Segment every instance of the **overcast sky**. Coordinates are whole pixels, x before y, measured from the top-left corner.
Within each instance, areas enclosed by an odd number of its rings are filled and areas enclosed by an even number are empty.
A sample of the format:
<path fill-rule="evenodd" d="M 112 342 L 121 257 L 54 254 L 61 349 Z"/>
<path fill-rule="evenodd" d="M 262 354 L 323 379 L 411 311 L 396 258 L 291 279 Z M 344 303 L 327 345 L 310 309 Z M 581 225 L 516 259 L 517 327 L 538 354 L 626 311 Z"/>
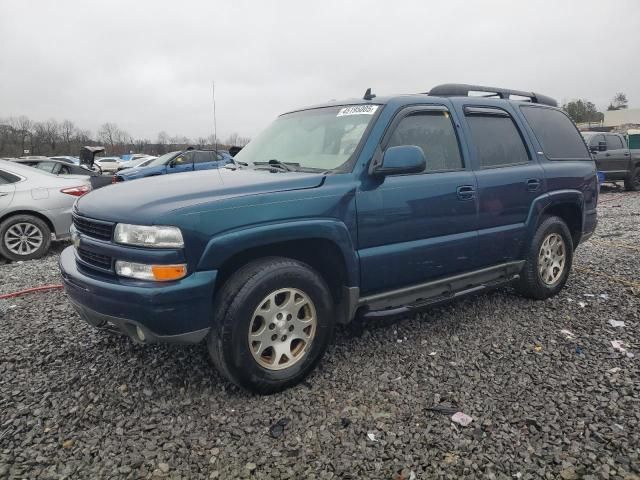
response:
<path fill-rule="evenodd" d="M 113 122 L 137 138 L 156 139 L 160 130 L 195 138 L 212 134 L 211 81 L 215 79 L 218 135 L 223 139 L 232 132 L 253 137 L 280 112 L 333 99 L 360 97 L 368 86 L 377 94 L 420 92 L 440 83 L 450 82 L 484 84 L 537 91 L 559 99 L 587 98 L 603 109 L 616 92 L 626 92 L 632 107 L 640 107 L 640 63 L 638 59 L 640 4 L 637 0 L 603 1 L 456 1 L 374 1 L 241 1 L 172 1 L 0 0 L 0 118 L 24 114 L 35 120 L 69 119 L 94 133 L 103 122 Z"/>

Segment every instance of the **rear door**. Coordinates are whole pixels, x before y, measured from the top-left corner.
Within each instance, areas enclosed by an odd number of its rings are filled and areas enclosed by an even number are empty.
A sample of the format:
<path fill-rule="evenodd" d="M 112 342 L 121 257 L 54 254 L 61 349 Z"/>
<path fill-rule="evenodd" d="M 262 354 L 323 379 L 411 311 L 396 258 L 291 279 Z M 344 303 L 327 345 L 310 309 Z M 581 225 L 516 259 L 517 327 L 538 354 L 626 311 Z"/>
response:
<path fill-rule="evenodd" d="M 610 134 L 605 134 L 607 149 L 604 153 L 605 161 L 608 165 L 611 179 L 624 179 L 628 174 L 629 152 L 625 147 L 624 142 L 620 135 Z"/>
<path fill-rule="evenodd" d="M 466 125 L 469 131 L 470 149 L 472 153 L 478 188 L 479 211 L 478 215 L 479 257 L 480 266 L 491 266 L 519 259 L 526 236 L 526 223 L 533 201 L 545 192 L 544 171 L 534 156 L 529 142 L 517 118 L 513 114 L 508 104 L 504 107 L 465 105 L 463 109 Z"/>
<path fill-rule="evenodd" d="M 194 163 L 194 170 L 200 170 L 215 169 L 220 166 L 220 161 L 223 157 L 218 158 L 215 151 L 199 151 L 195 152 Z"/>

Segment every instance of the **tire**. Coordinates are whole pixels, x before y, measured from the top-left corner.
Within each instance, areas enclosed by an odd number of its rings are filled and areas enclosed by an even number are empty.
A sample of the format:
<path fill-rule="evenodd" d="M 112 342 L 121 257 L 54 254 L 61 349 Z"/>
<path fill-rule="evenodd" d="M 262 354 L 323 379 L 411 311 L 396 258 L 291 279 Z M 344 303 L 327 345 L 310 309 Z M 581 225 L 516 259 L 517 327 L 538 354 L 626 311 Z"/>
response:
<path fill-rule="evenodd" d="M 625 190 L 630 191 L 640 191 L 640 166 L 636 166 L 629 175 L 624 181 Z"/>
<path fill-rule="evenodd" d="M 46 222 L 39 218 L 31 215 L 21 214 L 7 218 L 0 225 L 0 254 L 9 259 L 15 261 L 36 259 L 42 257 L 48 252 L 51 241 L 51 231 Z M 21 232 L 30 240 L 16 243 L 20 238 Z"/>
<path fill-rule="evenodd" d="M 536 231 L 529 248 L 525 265 L 520 275 L 516 288 L 521 295 L 534 299 L 545 299 L 556 295 L 564 286 L 568 278 L 571 269 L 573 256 L 573 241 L 569 230 L 565 222 L 557 216 L 550 216 L 543 219 Z M 560 239 L 562 240 L 564 258 L 561 268 L 558 264 Z M 549 251 L 553 257 L 548 256 Z M 545 251 L 541 250 L 544 245 Z"/>
<path fill-rule="evenodd" d="M 332 296 L 323 278 L 309 266 L 301 262 L 281 257 L 268 257 L 250 263 L 238 270 L 225 282 L 214 303 L 214 315 L 212 328 L 207 340 L 208 349 L 214 365 L 228 380 L 241 387 L 256 393 L 267 394 L 278 392 L 299 383 L 313 370 L 320 360 L 333 336 L 334 328 L 334 310 Z M 286 303 L 291 299 L 298 301 L 298 305 Z M 287 352 L 289 356 L 282 356 L 282 352 Z"/>

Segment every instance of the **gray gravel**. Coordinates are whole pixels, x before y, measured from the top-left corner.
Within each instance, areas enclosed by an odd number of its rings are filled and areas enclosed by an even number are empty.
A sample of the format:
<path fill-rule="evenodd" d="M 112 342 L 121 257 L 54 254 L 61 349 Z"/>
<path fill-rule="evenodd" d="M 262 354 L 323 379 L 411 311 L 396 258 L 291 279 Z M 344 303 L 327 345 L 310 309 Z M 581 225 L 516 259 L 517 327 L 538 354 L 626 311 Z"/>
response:
<path fill-rule="evenodd" d="M 204 347 L 138 346 L 126 339 L 101 333 L 84 325 L 69 307 L 62 292 L 37 293 L 7 302 L 0 333 L 0 478 L 309 478 L 326 479 L 531 478 L 640 479 L 640 342 L 637 333 L 640 322 L 640 195 L 605 191 L 601 198 L 599 234 L 577 251 L 574 273 L 562 294 L 545 302 L 526 301 L 506 289 L 430 310 L 420 317 L 368 325 L 360 337 L 341 330 L 321 366 L 303 385 L 270 397 L 253 396 L 229 386 L 211 367 Z M 0 292 L 57 281 L 55 253 L 42 261 L 0 266 Z M 452 423 L 449 415 L 429 410 L 436 405 L 462 411 L 474 418 L 467 428 Z M 612 349 L 611 340 L 623 341 L 634 358 Z M 625 327 L 611 328 L 608 319 L 625 321 Z"/>

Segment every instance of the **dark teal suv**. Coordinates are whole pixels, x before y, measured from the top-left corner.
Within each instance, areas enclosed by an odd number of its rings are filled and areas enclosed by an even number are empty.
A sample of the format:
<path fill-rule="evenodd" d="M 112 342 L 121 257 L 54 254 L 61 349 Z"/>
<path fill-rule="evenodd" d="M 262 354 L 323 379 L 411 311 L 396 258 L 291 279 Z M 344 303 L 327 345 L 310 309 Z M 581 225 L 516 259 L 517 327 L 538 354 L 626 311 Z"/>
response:
<path fill-rule="evenodd" d="M 283 114 L 235 156 L 235 163 L 216 170 L 126 182 L 90 193 L 77 201 L 73 214 L 73 245 L 61 254 L 60 265 L 68 297 L 84 319 L 96 327 L 119 330 L 139 342 L 207 342 L 214 364 L 230 381 L 261 394 L 277 391 L 301 381 L 321 359 L 337 325 L 384 315 L 398 315 L 511 282 L 524 296 L 542 300 L 556 294 L 567 281 L 575 248 L 595 231 L 598 189 L 594 162 L 575 126 L 552 99 L 535 93 L 452 84 L 433 88 L 430 93 L 377 98 L 368 90 L 363 99 L 334 102 Z"/>

